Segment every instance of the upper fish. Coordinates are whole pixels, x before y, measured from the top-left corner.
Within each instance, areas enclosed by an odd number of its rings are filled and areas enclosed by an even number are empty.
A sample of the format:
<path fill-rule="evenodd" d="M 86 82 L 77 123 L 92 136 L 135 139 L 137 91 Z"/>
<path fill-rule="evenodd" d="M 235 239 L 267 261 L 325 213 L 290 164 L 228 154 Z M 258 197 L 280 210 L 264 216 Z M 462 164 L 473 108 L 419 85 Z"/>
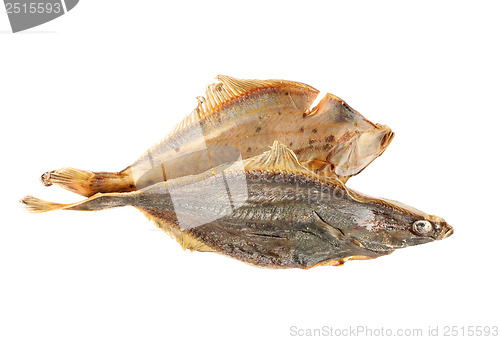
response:
<path fill-rule="evenodd" d="M 246 159 L 263 153 L 274 141 L 278 141 L 292 150 L 303 165 L 312 170 L 330 176 L 335 176 L 344 182 L 361 171 L 376 158 L 382 154 L 393 138 L 393 133 L 388 126 L 372 123 L 338 97 L 328 93 L 322 98 L 317 98 L 320 92 L 311 86 L 298 82 L 282 80 L 246 80 L 219 75 L 216 83 L 208 85 L 205 97 L 198 97 L 198 104 L 194 111 L 183 119 L 164 140 L 148 150 L 135 162 L 121 172 L 97 172 L 66 168 L 45 173 L 41 178 L 45 185 L 57 184 L 69 190 L 88 197 L 98 192 L 124 192 L 137 190 L 157 183 L 188 175 L 199 174 L 207 170 L 240 159 Z"/>

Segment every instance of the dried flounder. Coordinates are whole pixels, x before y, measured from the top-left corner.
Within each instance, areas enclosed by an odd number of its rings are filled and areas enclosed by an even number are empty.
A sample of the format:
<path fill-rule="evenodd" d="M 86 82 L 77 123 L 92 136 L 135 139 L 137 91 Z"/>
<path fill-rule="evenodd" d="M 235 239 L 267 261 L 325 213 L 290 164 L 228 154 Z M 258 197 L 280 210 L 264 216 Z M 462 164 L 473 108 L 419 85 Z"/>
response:
<path fill-rule="evenodd" d="M 320 265 L 339 265 L 350 259 L 369 259 L 389 254 L 396 249 L 443 239 L 452 234 L 453 230 L 442 218 L 432 216 L 397 202 L 370 197 L 349 189 L 336 177 L 320 176 L 304 166 L 295 153 L 279 142 L 274 142 L 271 150 L 245 160 L 238 160 L 206 172 L 157 183 L 134 192 L 122 193 L 99 193 L 81 202 L 73 204 L 63 204 L 47 202 L 31 197 L 24 198 L 23 202 L 32 212 L 43 212 L 57 209 L 90 211 L 130 205 L 138 208 L 161 228 L 174 237 L 185 248 L 193 250 L 217 252 L 257 266 L 280 268 L 308 268 Z"/>
<path fill-rule="evenodd" d="M 218 82 L 207 87 L 206 97 L 199 97 L 199 105 L 160 143 L 150 149 L 134 163 L 121 172 L 94 172 L 68 168 L 45 173 L 41 178 L 45 185 L 57 184 L 69 190 L 88 197 L 100 192 L 129 192 L 179 177 L 198 174 L 222 164 L 235 161 L 234 157 L 245 159 L 261 154 L 276 140 L 293 150 L 299 161 L 310 169 L 321 172 L 329 176 L 336 176 L 343 182 L 360 172 L 386 149 L 393 137 L 392 131 L 386 126 L 370 122 L 340 99 L 332 94 L 326 94 L 315 106 L 311 107 L 320 92 L 310 86 L 297 82 L 278 80 L 243 80 L 225 76 L 217 76 Z"/>

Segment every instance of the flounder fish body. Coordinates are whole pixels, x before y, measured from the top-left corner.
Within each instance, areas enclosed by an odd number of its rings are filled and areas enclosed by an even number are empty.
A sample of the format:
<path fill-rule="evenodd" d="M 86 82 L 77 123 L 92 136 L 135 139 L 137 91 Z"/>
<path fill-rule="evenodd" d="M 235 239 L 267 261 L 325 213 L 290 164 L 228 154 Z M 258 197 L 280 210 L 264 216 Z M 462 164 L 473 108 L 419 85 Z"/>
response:
<path fill-rule="evenodd" d="M 45 185 L 57 184 L 67 189 L 88 197 L 98 192 L 125 192 L 137 190 L 157 183 L 185 176 L 198 174 L 223 164 L 234 161 L 235 149 L 237 158 L 246 159 L 261 154 L 276 140 L 294 151 L 299 161 L 312 170 L 337 177 L 344 182 L 350 177 L 360 172 L 386 149 L 393 137 L 392 131 L 386 126 L 370 122 L 340 99 L 332 94 L 326 94 L 315 106 L 311 107 L 320 92 L 310 86 L 296 82 L 280 80 L 243 80 L 225 76 L 218 76 L 218 83 L 208 86 L 205 97 L 199 97 L 199 105 L 163 141 L 150 149 L 134 163 L 121 172 L 95 172 L 66 168 L 45 173 L 41 178 Z"/>
<path fill-rule="evenodd" d="M 389 254 L 396 249 L 446 238 L 454 231 L 443 219 L 430 215 L 396 202 L 370 197 L 349 189 L 336 177 L 320 176 L 304 166 L 295 153 L 279 142 L 275 142 L 271 150 L 250 158 L 217 167 L 211 171 L 157 183 L 134 192 L 97 194 L 79 203 L 73 204 L 62 204 L 46 202 L 32 197 L 26 197 L 23 201 L 31 211 L 40 212 L 59 209 L 74 210 L 97 210 L 128 205 L 137 207 L 161 228 L 174 237 L 185 248 L 193 250 L 217 252 L 253 265 L 277 268 L 309 268 L 319 265 L 340 265 L 350 259 L 369 259 Z"/>

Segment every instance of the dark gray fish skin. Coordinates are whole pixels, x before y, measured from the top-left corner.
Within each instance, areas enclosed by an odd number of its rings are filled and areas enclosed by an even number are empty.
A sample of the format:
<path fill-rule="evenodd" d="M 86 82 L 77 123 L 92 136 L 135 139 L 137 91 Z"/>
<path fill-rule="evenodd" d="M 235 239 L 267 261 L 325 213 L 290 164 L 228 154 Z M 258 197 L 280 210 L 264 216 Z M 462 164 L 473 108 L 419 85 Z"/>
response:
<path fill-rule="evenodd" d="M 348 188 L 338 179 L 319 176 L 302 166 L 293 152 L 276 141 L 270 151 L 238 163 L 219 167 L 203 174 L 190 176 L 159 183 L 131 193 L 115 193 L 97 194 L 79 203 L 65 204 L 48 202 L 29 196 L 21 200 L 31 212 L 43 212 L 62 209 L 91 211 L 129 205 L 139 208 L 161 228 L 174 237 L 186 249 L 218 252 L 256 266 L 282 268 L 308 268 L 318 265 L 339 265 L 350 259 L 367 259 L 389 254 L 396 249 L 450 237 L 454 229 L 441 218 L 430 215 L 398 202 L 366 196 Z"/>
<path fill-rule="evenodd" d="M 344 187 L 328 185 L 316 179 L 280 172 L 247 172 L 248 198 L 238 203 L 239 197 L 232 197 L 234 205 L 242 205 L 226 216 L 222 211 L 217 220 L 186 230 L 190 235 L 208 245 L 216 251 L 259 266 L 308 268 L 328 261 L 341 260 L 354 256 L 361 256 L 371 258 L 389 254 L 395 249 L 429 242 L 440 237 L 421 236 L 414 233 L 411 228 L 414 222 L 425 217 L 402 212 L 386 204 L 367 202 L 359 202 L 352 198 Z M 203 195 L 208 191 L 205 186 L 211 186 L 216 179 L 217 175 L 192 187 L 175 187 L 176 196 L 181 197 L 185 202 L 184 214 L 195 221 L 200 216 L 204 216 L 209 210 L 213 212 L 225 204 L 217 197 Z M 158 186 L 143 189 L 143 194 L 136 197 L 133 205 L 158 218 L 170 220 L 176 219 L 173 206 L 168 193 L 156 194 L 150 192 L 158 192 Z M 231 182 L 231 174 L 224 174 L 226 181 Z M 447 230 L 445 226 L 440 230 Z M 165 190 L 164 186 L 159 189 Z"/>

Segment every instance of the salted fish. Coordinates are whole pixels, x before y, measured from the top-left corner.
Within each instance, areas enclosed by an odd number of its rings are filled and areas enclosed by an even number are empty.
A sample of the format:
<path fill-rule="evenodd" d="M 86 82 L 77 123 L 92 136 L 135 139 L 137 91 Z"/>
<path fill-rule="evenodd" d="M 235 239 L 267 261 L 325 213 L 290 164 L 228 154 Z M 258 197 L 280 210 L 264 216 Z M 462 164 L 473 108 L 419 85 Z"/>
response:
<path fill-rule="evenodd" d="M 81 202 L 74 204 L 52 203 L 28 196 L 21 201 L 33 212 L 42 212 L 59 209 L 91 211 L 123 206 L 135 206 L 179 242 L 186 249 L 215 252 L 258 266 L 277 268 L 309 268 L 320 265 L 340 265 L 351 259 L 370 259 L 389 254 L 397 249 L 443 239 L 451 235 L 454 230 L 442 218 L 430 215 L 397 202 L 367 196 L 348 188 L 336 177 L 329 178 L 317 174 L 305 167 L 291 149 L 276 141 L 271 150 L 257 156 L 217 167 L 211 171 L 157 183 L 134 192 L 122 193 L 99 193 Z"/>
<path fill-rule="evenodd" d="M 243 80 L 221 75 L 217 77 L 218 82 L 207 87 L 206 96 L 198 98 L 199 104 L 192 113 L 183 119 L 163 141 L 151 148 L 135 162 L 121 172 L 95 172 L 68 168 L 44 173 L 41 181 L 48 186 L 54 184 L 88 197 L 100 192 L 129 192 L 179 177 L 198 174 L 222 164 L 253 157 L 262 153 L 276 140 L 293 150 L 300 162 L 314 171 L 337 177 L 344 182 L 350 177 L 360 172 L 386 149 L 393 137 L 392 131 L 386 126 L 370 122 L 339 98 L 328 93 L 315 106 L 311 107 L 320 92 L 314 88 L 298 82 L 279 80 Z"/>

